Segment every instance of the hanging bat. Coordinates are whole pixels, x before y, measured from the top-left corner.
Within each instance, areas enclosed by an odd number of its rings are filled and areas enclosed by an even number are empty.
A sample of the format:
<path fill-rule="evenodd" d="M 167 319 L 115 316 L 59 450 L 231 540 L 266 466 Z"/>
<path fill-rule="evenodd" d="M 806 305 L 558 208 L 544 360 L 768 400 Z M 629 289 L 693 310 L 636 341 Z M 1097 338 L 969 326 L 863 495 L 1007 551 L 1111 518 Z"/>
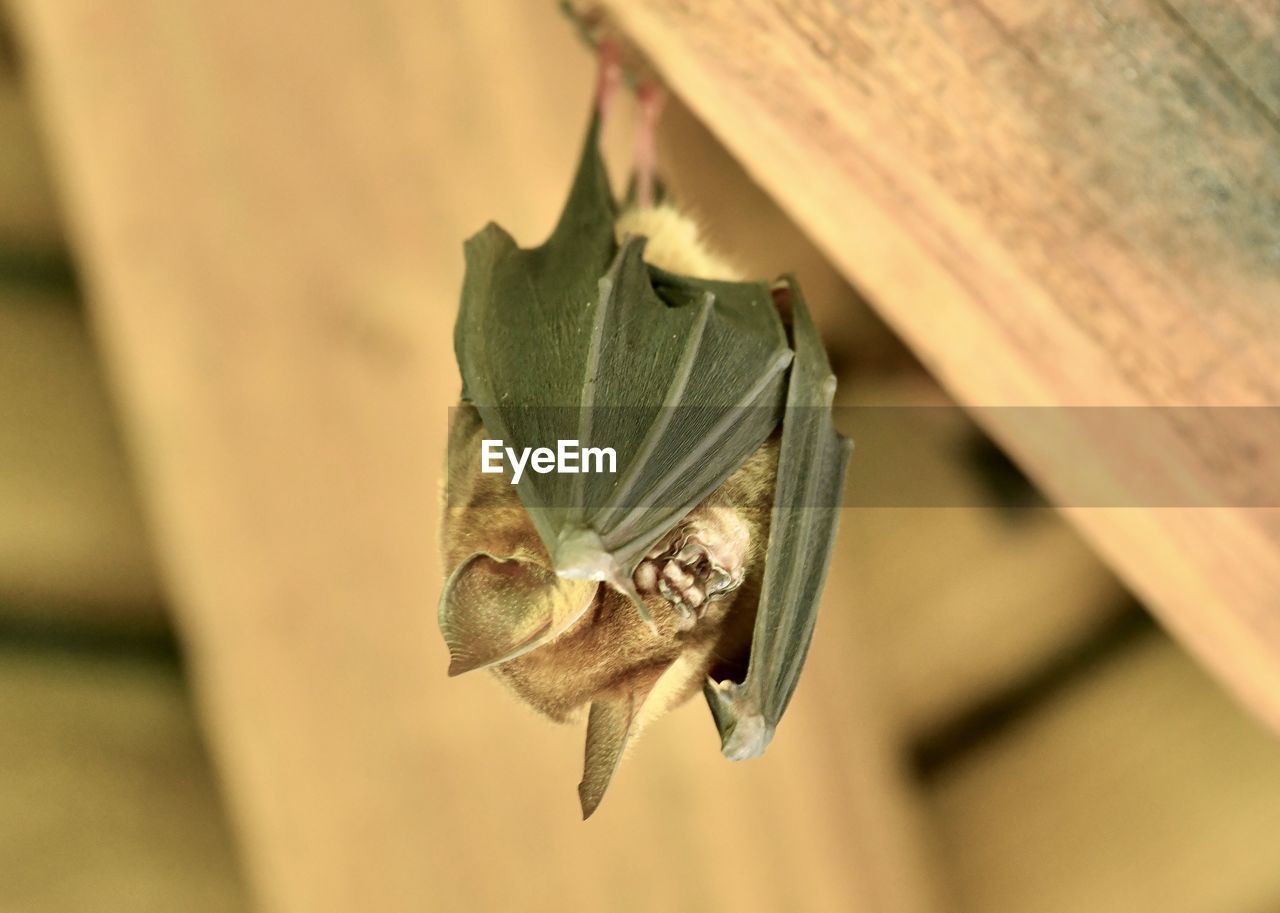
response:
<path fill-rule="evenodd" d="M 527 702 L 557 722 L 587 716 L 585 763 L 579 794 L 584 818 L 596 809 L 630 739 L 661 713 L 703 690 L 728 758 L 750 758 L 765 750 L 794 690 L 812 633 L 835 530 L 838 503 L 851 444 L 835 432 L 831 418 L 834 377 L 796 281 L 744 282 L 702 246 L 695 225 L 669 203 L 656 201 L 651 132 L 656 96 L 642 91 L 645 117 L 631 199 L 620 206 L 610 191 L 597 141 L 610 80 L 607 65 L 569 196 L 552 236 L 539 247 L 524 249 L 492 222 L 465 244 L 466 270 L 454 340 L 464 390 L 451 423 L 442 541 L 447 577 L 439 607 L 439 624 L 451 656 L 450 676 L 487 666 Z M 562 442 L 617 456 L 613 471 L 485 471 L 500 442 L 513 461 Z"/>

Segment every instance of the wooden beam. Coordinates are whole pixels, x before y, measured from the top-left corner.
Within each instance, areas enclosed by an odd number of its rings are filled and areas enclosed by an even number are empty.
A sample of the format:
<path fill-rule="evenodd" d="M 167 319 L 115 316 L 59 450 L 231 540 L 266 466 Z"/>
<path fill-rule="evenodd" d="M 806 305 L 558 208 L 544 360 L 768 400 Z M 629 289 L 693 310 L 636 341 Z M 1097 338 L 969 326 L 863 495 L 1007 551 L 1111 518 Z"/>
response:
<path fill-rule="evenodd" d="M 1269 909 L 1276 903 L 1280 847 L 1270 836 L 1280 815 L 1280 748 L 1270 734 L 1244 715 L 1182 650 L 1163 636 L 1145 638 L 1052 695 L 1032 714 L 974 747 L 941 774 L 929 789 L 940 843 L 960 909 L 977 913 L 1076 913 L 1130 913 L 1141 909 L 1178 913 Z"/>
<path fill-rule="evenodd" d="M 0 145 L 0 281 L 9 279 L 20 257 L 28 261 L 36 257 L 47 258 L 58 251 L 61 234 L 59 215 L 45 163 L 38 128 L 14 67 L 18 61 L 8 59 L 5 54 L 6 43 L 10 38 L 0 5 L 0 135 L 5 139 Z"/>
<path fill-rule="evenodd" d="M 223 816 L 217 786 L 175 657 L 126 638 L 115 641 L 61 642 L 36 638 L 0 644 L 0 729 L 8 734 L 0 762 L 0 851 L 6 861 L 0 899 L 6 910 L 99 911 L 182 910 L 194 913 L 249 913 L 251 908 L 237 869 L 232 837 Z"/>
<path fill-rule="evenodd" d="M 519 909 L 873 909 L 890 913 L 936 912 L 935 882 L 889 725 L 879 719 L 855 652 L 832 641 L 816 648 L 811 674 L 766 758 L 738 766 L 722 759 L 706 708 L 695 703 L 653 726 L 616 779 L 604 807 L 584 826 L 573 794 L 582 759 L 582 732 L 536 718 L 483 674 L 451 680 L 434 616 L 440 581 L 434 528 L 448 407 L 458 392 L 450 335 L 462 274 L 461 240 L 495 217 L 527 244 L 550 229 L 572 170 L 591 97 L 594 65 L 552 5 L 286 2 L 166 0 L 26 0 L 15 4 L 114 387 L 120 398 L 167 586 L 176 605 L 212 743 L 260 908 L 275 913 Z"/>
<path fill-rule="evenodd" d="M 18 291 L 0 288 L 0 505 L 0 617 L 12 614 L 88 622 L 137 622 L 151 626 L 163 626 L 162 597 L 153 558 L 99 364 L 85 327 L 85 313 L 64 295 L 33 289 Z"/>
<path fill-rule="evenodd" d="M 1124 0 L 1104 5 L 1012 1 L 771 4 L 764 0 L 610 3 L 619 22 L 679 94 L 898 330 L 927 365 L 1053 497 L 1083 454 L 1119 478 L 1165 473 L 1218 507 L 1152 509 L 1063 506 L 1087 537 L 1172 629 L 1250 706 L 1280 730 L 1280 524 L 1276 510 L 1232 508 L 1231 491 L 1274 487 L 1266 458 L 1278 442 L 1244 440 L 1238 427 L 1211 441 L 1154 412 L 1151 432 L 1121 447 L 1091 438 L 1086 422 L 1067 419 L 1061 440 L 1041 440 L 991 406 L 1280 405 L 1280 331 L 1273 316 L 1280 288 L 1280 130 L 1257 80 L 1275 70 L 1237 73 L 1184 16 L 1160 0 Z M 1258 28 L 1257 42 L 1275 42 L 1274 23 L 1241 16 L 1235 28 Z"/>

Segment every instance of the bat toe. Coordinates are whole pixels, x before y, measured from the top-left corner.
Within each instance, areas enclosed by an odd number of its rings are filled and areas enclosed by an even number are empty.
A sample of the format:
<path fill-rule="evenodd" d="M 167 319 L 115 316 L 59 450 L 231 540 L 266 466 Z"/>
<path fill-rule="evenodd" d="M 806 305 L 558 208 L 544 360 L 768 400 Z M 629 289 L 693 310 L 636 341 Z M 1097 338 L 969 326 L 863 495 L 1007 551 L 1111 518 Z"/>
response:
<path fill-rule="evenodd" d="M 677 629 L 683 631 L 691 629 L 703 615 L 710 602 L 735 590 L 744 578 L 744 559 L 750 540 L 746 527 L 734 511 L 724 508 L 706 511 L 691 517 L 654 547 L 636 569 L 633 579 L 637 590 L 643 595 L 660 595 L 677 611 Z"/>

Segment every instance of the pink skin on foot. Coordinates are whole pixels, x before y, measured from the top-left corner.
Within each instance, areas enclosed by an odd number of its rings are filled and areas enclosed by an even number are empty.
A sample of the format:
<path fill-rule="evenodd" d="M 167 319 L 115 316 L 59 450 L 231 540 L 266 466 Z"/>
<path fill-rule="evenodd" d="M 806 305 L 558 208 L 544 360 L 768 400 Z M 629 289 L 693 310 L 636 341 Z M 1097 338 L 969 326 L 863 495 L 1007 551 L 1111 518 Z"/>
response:
<path fill-rule="evenodd" d="M 607 120 L 622 79 L 621 58 L 621 46 L 615 38 L 601 38 L 598 50 L 598 72 L 596 94 L 596 104 L 602 126 Z"/>
<path fill-rule="evenodd" d="M 646 83 L 637 90 L 637 99 L 640 111 L 640 119 L 636 133 L 634 161 L 636 180 L 636 202 L 641 207 L 651 207 L 654 203 L 657 165 L 656 142 L 657 124 L 666 100 L 666 93 L 656 84 Z"/>

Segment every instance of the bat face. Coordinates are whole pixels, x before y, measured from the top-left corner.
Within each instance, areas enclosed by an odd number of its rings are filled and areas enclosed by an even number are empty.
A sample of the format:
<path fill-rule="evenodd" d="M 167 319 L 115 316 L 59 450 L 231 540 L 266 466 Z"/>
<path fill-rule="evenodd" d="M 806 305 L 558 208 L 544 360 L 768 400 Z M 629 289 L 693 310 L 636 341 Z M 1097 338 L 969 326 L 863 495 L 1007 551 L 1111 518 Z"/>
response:
<path fill-rule="evenodd" d="M 546 549 L 507 477 L 481 472 L 482 423 L 473 408 L 456 408 L 450 436 L 449 477 L 441 540 L 449 579 L 441 609 L 441 623 L 454 660 L 452 674 L 487 665 L 530 705 L 556 721 L 574 720 L 591 703 L 613 701 L 632 705 L 633 737 L 646 722 L 700 690 L 711 669 L 739 662 L 748 647 L 759 591 L 777 461 L 777 442 L 771 439 L 654 547 L 635 570 L 634 585 L 655 624 L 648 626 L 629 597 L 604 583 L 557 578 Z"/>

